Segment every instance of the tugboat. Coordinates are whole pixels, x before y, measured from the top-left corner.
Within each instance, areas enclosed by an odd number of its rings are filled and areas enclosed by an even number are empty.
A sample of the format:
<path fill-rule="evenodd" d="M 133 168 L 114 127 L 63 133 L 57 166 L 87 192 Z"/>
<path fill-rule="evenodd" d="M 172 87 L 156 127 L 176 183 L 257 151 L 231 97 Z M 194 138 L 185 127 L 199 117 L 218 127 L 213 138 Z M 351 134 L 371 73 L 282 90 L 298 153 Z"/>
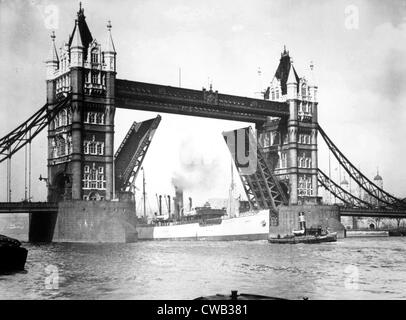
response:
<path fill-rule="evenodd" d="M 25 265 L 28 252 L 28 250 L 22 247 L 20 241 L 0 234 L 0 272 L 5 272 L 20 271 L 24 270 Z"/>
<path fill-rule="evenodd" d="M 310 244 L 326 242 L 337 242 L 337 232 L 331 233 L 327 230 L 323 230 L 320 226 L 319 228 L 311 228 L 304 230 L 304 235 L 296 235 L 295 233 L 291 235 L 287 235 L 283 237 L 271 238 L 268 239 L 268 242 L 271 243 L 285 244 L 287 243 L 291 244 L 304 243 Z"/>
<path fill-rule="evenodd" d="M 291 235 L 287 235 L 283 237 L 277 236 L 268 238 L 269 243 L 287 244 L 307 243 L 309 244 L 327 242 L 337 242 L 337 232 L 331 233 L 329 232 L 328 227 L 324 229 L 320 226 L 316 228 L 306 228 L 305 216 L 304 212 L 299 212 L 299 230 L 293 230 Z"/>

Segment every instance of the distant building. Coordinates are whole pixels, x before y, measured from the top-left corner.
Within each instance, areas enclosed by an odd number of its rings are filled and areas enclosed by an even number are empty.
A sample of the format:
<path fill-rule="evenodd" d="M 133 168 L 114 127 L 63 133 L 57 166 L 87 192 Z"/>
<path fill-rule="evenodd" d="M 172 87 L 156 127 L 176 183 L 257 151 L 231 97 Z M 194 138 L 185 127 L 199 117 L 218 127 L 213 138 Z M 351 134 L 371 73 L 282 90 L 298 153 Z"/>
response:
<path fill-rule="evenodd" d="M 342 217 L 341 222 L 346 229 L 375 229 L 379 228 L 384 229 L 400 227 L 406 227 L 406 219 L 402 219 L 398 221 L 397 219 L 381 218 L 373 218 L 367 217 L 363 218 L 353 217 Z M 365 192 L 361 188 L 359 197 L 363 200 L 369 202 L 374 206 L 378 207 L 382 205 L 377 199 Z M 377 173 L 373 180 L 374 184 L 383 190 L 383 179 L 378 170 L 377 169 Z M 342 181 L 342 187 L 344 188 Z"/>

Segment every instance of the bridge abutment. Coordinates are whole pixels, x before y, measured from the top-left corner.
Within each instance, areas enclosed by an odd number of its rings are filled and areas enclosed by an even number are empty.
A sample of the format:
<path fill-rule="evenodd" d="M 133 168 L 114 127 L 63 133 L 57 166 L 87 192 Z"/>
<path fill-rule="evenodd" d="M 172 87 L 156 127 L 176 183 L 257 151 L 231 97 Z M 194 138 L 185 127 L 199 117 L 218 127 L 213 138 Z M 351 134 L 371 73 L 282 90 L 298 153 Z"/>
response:
<path fill-rule="evenodd" d="M 72 201 L 63 201 L 59 203 L 58 214 L 56 221 L 53 242 L 91 242 L 118 243 L 134 242 L 137 238 L 135 224 L 134 201 L 92 201 L 74 200 Z"/>
<path fill-rule="evenodd" d="M 270 225 L 269 234 L 270 237 L 276 237 L 279 235 L 282 237 L 286 235 L 291 235 L 293 230 L 299 230 L 299 212 L 304 212 L 305 214 L 306 227 L 308 228 L 320 226 L 324 228 L 328 228 L 330 232 L 337 232 L 337 238 L 345 238 L 345 229 L 340 220 L 340 211 L 338 206 L 324 205 L 314 205 L 306 204 L 304 205 L 299 205 L 279 206 L 279 222 L 277 226 Z"/>

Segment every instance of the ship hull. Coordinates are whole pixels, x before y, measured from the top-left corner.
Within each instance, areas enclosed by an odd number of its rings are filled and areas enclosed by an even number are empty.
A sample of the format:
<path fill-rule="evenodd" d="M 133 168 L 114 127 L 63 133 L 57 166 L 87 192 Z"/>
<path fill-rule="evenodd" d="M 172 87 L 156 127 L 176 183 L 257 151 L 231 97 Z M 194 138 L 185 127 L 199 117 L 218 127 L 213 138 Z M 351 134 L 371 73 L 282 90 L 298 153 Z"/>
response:
<path fill-rule="evenodd" d="M 177 224 L 161 226 L 157 226 L 145 225 L 137 226 L 138 240 L 195 240 L 222 241 L 245 240 L 249 241 L 258 240 L 267 240 L 269 233 L 269 210 L 263 210 L 255 213 L 234 218 L 225 219 L 221 220 L 221 223 L 215 224 L 202 225 L 198 223 L 193 223 Z"/>

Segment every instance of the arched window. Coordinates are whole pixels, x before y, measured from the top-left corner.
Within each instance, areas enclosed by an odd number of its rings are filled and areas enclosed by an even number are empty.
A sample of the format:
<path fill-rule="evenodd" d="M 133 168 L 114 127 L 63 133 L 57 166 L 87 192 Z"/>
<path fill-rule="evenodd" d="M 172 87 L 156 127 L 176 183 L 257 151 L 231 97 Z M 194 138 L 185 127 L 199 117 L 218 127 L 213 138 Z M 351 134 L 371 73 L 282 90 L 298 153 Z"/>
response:
<path fill-rule="evenodd" d="M 61 118 L 61 126 L 66 126 L 67 124 L 67 112 L 66 110 L 62 110 L 60 120 Z"/>
<path fill-rule="evenodd" d="M 103 155 L 104 153 L 104 149 L 103 151 L 104 147 L 104 144 L 102 143 L 97 143 L 96 149 L 97 147 L 97 154 L 99 155 Z"/>
<path fill-rule="evenodd" d="M 98 49 L 93 49 L 91 52 L 91 62 L 94 63 L 98 63 L 99 61 L 99 56 L 97 50 Z"/>
<path fill-rule="evenodd" d="M 265 147 L 269 147 L 270 145 L 269 133 L 265 132 L 267 133 L 264 133 L 264 141 L 263 146 Z"/>
<path fill-rule="evenodd" d="M 90 112 L 89 115 L 89 123 L 95 123 L 95 120 L 96 114 L 92 112 Z"/>
<path fill-rule="evenodd" d="M 94 181 L 98 180 L 97 179 L 96 171 L 94 170 L 92 170 L 90 176 L 90 180 Z"/>
<path fill-rule="evenodd" d="M 97 72 L 92 72 L 92 83 L 94 84 L 98 84 L 99 82 L 99 77 Z"/>
<path fill-rule="evenodd" d="M 72 153 L 72 149 L 71 136 L 68 136 L 67 143 L 67 154 L 71 154 Z"/>
<path fill-rule="evenodd" d="M 68 109 L 67 114 L 67 123 L 69 126 L 72 122 L 72 114 L 70 109 Z"/>
<path fill-rule="evenodd" d="M 66 153 L 66 144 L 65 139 L 61 138 L 59 139 L 58 154 L 60 156 L 64 156 Z"/>
<path fill-rule="evenodd" d="M 102 114 L 101 113 L 97 113 L 96 116 L 96 123 L 98 124 L 102 124 Z"/>
<path fill-rule="evenodd" d="M 84 154 L 89 154 L 89 143 L 90 142 L 86 141 L 84 143 Z"/>
<path fill-rule="evenodd" d="M 304 84 L 303 83 L 301 92 L 302 98 L 306 97 L 306 84 Z"/>
<path fill-rule="evenodd" d="M 89 153 L 92 154 L 96 154 L 96 143 L 94 142 L 90 142 L 89 145 Z"/>

